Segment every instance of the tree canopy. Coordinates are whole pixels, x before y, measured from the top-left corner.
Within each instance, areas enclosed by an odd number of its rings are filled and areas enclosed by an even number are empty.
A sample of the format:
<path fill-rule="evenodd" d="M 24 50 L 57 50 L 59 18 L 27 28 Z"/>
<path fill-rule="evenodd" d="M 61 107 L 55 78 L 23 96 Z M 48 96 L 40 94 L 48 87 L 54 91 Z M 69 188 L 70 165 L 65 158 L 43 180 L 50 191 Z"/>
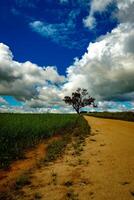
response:
<path fill-rule="evenodd" d="M 87 89 L 79 88 L 74 92 L 72 93 L 71 97 L 69 96 L 65 96 L 63 100 L 66 103 L 70 105 L 72 105 L 72 106 L 76 111 L 79 115 L 80 112 L 80 109 L 83 107 L 93 105 L 93 107 L 96 107 L 95 102 L 94 104 L 95 100 L 95 99 L 88 95 Z"/>

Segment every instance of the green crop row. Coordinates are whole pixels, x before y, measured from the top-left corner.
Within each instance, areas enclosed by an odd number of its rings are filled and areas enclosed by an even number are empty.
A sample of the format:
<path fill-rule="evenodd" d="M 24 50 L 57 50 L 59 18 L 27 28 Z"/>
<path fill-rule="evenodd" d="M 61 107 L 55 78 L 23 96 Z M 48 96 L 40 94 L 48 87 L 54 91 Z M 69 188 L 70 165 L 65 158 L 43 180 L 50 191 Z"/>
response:
<path fill-rule="evenodd" d="M 24 154 L 24 150 L 35 145 L 40 142 L 40 140 L 53 136 L 55 134 L 63 134 L 66 129 L 75 127 L 77 123 L 79 117 L 75 114 L 0 114 L 0 168 L 3 168 L 8 167 L 11 162 L 18 159 L 23 158 Z"/>

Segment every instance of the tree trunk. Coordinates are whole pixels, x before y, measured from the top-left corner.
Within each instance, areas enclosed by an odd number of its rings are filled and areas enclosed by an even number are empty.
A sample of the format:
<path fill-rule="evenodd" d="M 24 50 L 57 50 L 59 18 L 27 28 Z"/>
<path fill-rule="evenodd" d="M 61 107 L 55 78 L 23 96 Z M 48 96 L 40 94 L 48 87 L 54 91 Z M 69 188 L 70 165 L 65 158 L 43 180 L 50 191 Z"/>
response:
<path fill-rule="evenodd" d="M 81 115 L 80 114 L 80 111 L 78 110 L 76 110 L 77 114 Z"/>

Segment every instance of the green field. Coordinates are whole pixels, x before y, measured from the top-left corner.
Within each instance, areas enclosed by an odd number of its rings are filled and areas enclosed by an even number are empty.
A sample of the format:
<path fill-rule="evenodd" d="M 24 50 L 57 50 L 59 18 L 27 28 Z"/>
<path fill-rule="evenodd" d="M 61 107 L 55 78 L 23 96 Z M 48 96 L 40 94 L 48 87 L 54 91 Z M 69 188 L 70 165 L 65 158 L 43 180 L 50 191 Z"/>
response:
<path fill-rule="evenodd" d="M 121 120 L 130 121 L 134 121 L 134 113 L 132 112 L 89 112 L 91 113 L 86 113 L 86 115 L 97 117 L 104 118 L 116 119 Z"/>
<path fill-rule="evenodd" d="M 0 114 L 0 168 L 3 168 L 8 167 L 11 162 L 18 159 L 23 158 L 25 149 L 32 147 L 39 143 L 40 141 L 44 139 L 52 136 L 55 134 L 63 134 L 67 131 L 71 133 L 71 130 L 75 128 L 76 127 L 81 127 L 81 132 L 83 129 L 86 133 L 85 127 L 87 127 L 86 120 L 85 122 L 84 118 L 79 116 L 75 114 Z"/>

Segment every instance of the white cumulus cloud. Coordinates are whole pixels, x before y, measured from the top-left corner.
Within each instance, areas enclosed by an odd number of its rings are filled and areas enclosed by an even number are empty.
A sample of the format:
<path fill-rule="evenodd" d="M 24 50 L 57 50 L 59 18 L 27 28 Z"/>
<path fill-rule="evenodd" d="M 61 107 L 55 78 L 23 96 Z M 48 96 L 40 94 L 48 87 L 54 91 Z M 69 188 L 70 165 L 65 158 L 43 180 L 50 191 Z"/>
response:
<path fill-rule="evenodd" d="M 114 14 L 119 20 L 120 24 L 109 33 L 99 38 L 94 43 L 90 42 L 86 52 L 84 54 L 81 59 L 76 58 L 73 64 L 67 68 L 67 77 L 59 75 L 55 66 L 47 66 L 41 67 L 28 61 L 23 63 L 18 62 L 13 59 L 13 55 L 8 46 L 4 44 L 0 43 L 0 95 L 10 95 L 26 103 L 21 107 L 9 107 L 3 98 L 0 96 L 0 102 L 2 105 L 0 108 L 0 112 L 15 111 L 15 110 L 29 112 L 34 112 L 35 109 L 38 112 L 65 112 L 69 111 L 73 112 L 69 106 L 66 107 L 65 103 L 62 100 L 65 95 L 70 95 L 72 91 L 80 87 L 88 89 L 89 94 L 97 99 L 100 110 L 127 110 L 129 109 L 125 101 L 129 101 L 131 110 L 132 110 L 134 106 L 134 54 L 134 29 L 133 14 L 131 11 L 133 10 L 134 0 L 106 0 L 102 1 L 92 0 L 89 14 L 84 22 L 87 27 L 91 28 L 96 22 L 94 15 L 95 12 L 103 12 L 111 2 L 115 2 L 118 9 Z M 57 31 L 57 26 L 46 26 L 37 21 L 30 25 L 37 27 L 39 31 L 44 32 L 50 36 L 56 34 L 60 34 Z M 121 103 L 117 103 L 118 100 Z"/>
<path fill-rule="evenodd" d="M 99 99 L 111 100 L 116 99 L 124 99 L 126 95 L 133 93 L 134 89 L 134 57 L 133 46 L 132 42 L 134 42 L 134 24 L 126 23 L 121 24 L 110 33 L 100 38 L 95 42 L 89 44 L 87 51 L 80 60 L 76 59 L 74 65 L 70 66 L 67 70 L 68 82 L 64 85 L 63 89 L 65 93 L 72 91 L 78 87 L 83 87 L 88 89 L 89 93 Z"/>
<path fill-rule="evenodd" d="M 94 13 L 97 12 L 102 12 L 106 9 L 109 4 L 113 2 L 113 0 L 92 0 L 91 2 L 89 14 L 83 21 L 85 26 L 91 29 L 92 27 L 93 29 L 96 25 L 96 20 L 94 16 Z"/>
<path fill-rule="evenodd" d="M 40 89 L 41 88 L 46 85 L 63 84 L 61 83 L 65 82 L 65 77 L 58 74 L 56 67 L 51 66 L 53 67 L 48 66 L 46 67 L 41 67 L 28 61 L 23 63 L 18 62 L 13 60 L 13 56 L 9 48 L 9 47 L 2 43 L 0 43 L 0 94 L 3 95 L 9 95 L 13 96 L 17 99 L 25 101 L 25 100 L 34 98 L 38 96 Z"/>
<path fill-rule="evenodd" d="M 98 12 L 102 13 L 102 12 L 106 11 L 109 5 L 114 3 L 116 5 L 117 9 L 116 13 L 112 14 L 121 22 L 133 22 L 134 16 L 134 11 L 133 13 L 134 7 L 134 0 L 92 0 L 91 3 L 89 13 L 89 15 L 84 19 L 83 20 L 85 27 L 88 27 L 90 29 L 94 28 L 96 25 L 96 20 L 94 16 L 95 13 Z"/>

